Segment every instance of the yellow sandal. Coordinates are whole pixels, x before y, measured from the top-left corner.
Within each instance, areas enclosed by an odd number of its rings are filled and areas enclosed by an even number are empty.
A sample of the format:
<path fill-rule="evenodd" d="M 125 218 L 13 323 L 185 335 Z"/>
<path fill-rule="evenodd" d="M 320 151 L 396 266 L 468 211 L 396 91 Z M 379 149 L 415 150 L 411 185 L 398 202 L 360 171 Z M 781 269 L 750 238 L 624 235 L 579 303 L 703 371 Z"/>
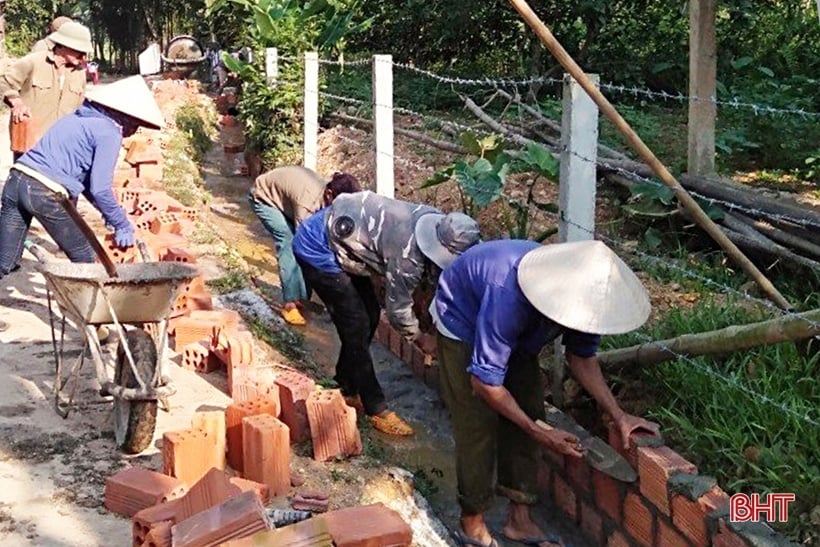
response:
<path fill-rule="evenodd" d="M 291 325 L 302 326 L 306 325 L 306 321 L 301 313 L 298 308 L 294 307 L 290 309 L 283 309 L 282 315 L 285 321 Z"/>
<path fill-rule="evenodd" d="M 393 411 L 387 411 L 382 415 L 378 415 L 370 416 L 370 421 L 373 428 L 386 434 L 397 436 L 410 436 L 414 434 L 413 428 L 403 420 Z"/>

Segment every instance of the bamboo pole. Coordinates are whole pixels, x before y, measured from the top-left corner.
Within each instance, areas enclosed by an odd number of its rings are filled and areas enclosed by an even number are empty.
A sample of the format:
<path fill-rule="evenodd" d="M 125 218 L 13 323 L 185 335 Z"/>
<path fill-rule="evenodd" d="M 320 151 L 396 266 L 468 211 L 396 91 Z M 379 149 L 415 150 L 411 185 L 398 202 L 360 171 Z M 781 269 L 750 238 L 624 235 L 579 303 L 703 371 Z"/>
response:
<path fill-rule="evenodd" d="M 810 311 L 746 325 L 735 325 L 722 329 L 701 333 L 684 335 L 667 340 L 655 341 L 600 353 L 598 359 L 602 366 L 610 369 L 623 367 L 627 365 L 653 365 L 672 360 L 682 356 L 721 355 L 752 348 L 786 342 L 803 340 L 820 335 L 820 308 Z"/>
<path fill-rule="evenodd" d="M 513 6 L 565 70 L 580 84 L 598 106 L 600 110 L 618 129 L 641 158 L 664 183 L 669 186 L 682 206 L 689 210 L 694 220 L 761 288 L 770 299 L 783 309 L 791 309 L 791 305 L 762 273 L 715 224 L 641 139 L 628 123 L 605 97 L 555 38 L 549 29 L 532 10 L 525 0 L 509 0 Z"/>

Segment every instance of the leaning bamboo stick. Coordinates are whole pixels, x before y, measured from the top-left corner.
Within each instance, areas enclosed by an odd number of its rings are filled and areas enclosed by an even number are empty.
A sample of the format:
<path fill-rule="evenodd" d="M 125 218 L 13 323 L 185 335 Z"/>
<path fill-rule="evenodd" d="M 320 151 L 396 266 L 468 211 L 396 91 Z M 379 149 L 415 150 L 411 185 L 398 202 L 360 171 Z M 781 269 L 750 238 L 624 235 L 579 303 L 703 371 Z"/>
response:
<path fill-rule="evenodd" d="M 525 0 L 509 0 L 513 6 L 565 70 L 576 80 L 598 106 L 602 113 L 613 122 L 639 156 L 649 165 L 654 173 L 671 189 L 682 206 L 689 210 L 694 220 L 762 289 L 769 298 L 783 309 L 790 309 L 791 305 L 780 293 L 777 289 L 719 228 L 700 207 L 663 164 L 646 145 L 628 123 L 607 99 L 556 39 L 548 28 L 532 10 Z"/>
<path fill-rule="evenodd" d="M 694 334 L 687 334 L 670 339 L 650 342 L 600 353 L 597 358 L 604 368 L 619 368 L 629 365 L 653 365 L 676 359 L 680 356 L 690 357 L 708 355 L 721 355 L 752 348 L 786 342 L 803 340 L 820 335 L 820 308 L 810 311 L 746 325 L 735 325 L 718 330 Z"/>

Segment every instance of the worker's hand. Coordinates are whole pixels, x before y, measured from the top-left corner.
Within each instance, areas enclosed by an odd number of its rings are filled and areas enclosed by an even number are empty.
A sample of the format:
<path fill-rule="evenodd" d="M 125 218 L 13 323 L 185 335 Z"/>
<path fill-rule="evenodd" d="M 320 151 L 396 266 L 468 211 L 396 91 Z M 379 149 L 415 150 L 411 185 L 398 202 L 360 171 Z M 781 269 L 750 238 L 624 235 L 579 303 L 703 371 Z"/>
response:
<path fill-rule="evenodd" d="M 624 450 L 629 448 L 629 438 L 631 433 L 635 431 L 642 430 L 647 433 L 657 436 L 660 436 L 660 428 L 659 424 L 647 420 L 636 416 L 624 413 L 620 419 L 616 423 L 620 432 Z"/>
<path fill-rule="evenodd" d="M 421 350 L 421 351 L 427 355 L 435 355 L 437 346 L 435 336 L 425 333 L 420 333 L 416 339 L 415 343 Z"/>
<path fill-rule="evenodd" d="M 21 101 L 15 103 L 11 110 L 11 118 L 14 123 L 19 123 L 30 118 L 31 118 L 31 112 L 28 106 L 20 100 Z"/>
<path fill-rule="evenodd" d="M 559 429 L 544 427 L 539 425 L 534 433 L 534 438 L 541 444 L 547 448 L 558 453 L 575 457 L 583 457 L 583 452 L 579 450 L 579 439 L 575 435 Z"/>
<path fill-rule="evenodd" d="M 120 248 L 126 248 L 134 246 L 135 242 L 135 236 L 133 227 L 129 224 L 129 225 L 122 227 L 116 229 L 115 234 L 115 241 Z"/>

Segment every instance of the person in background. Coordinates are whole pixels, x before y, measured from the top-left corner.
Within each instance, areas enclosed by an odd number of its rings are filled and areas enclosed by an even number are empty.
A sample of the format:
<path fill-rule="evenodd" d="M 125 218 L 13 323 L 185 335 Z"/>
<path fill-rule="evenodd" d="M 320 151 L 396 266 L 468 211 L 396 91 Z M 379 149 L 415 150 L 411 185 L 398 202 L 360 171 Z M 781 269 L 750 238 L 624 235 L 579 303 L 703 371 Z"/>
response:
<path fill-rule="evenodd" d="M 313 171 L 302 166 L 285 166 L 276 168 L 257 177 L 250 192 L 249 199 L 252 208 L 264 227 L 274 240 L 283 300 L 282 316 L 288 324 L 305 325 L 305 320 L 300 310 L 303 301 L 309 299 L 309 292 L 293 253 L 292 242 L 295 230 L 305 219 L 316 211 L 330 204 L 337 195 L 361 191 L 358 181 L 351 174 L 336 172 L 327 183 Z"/>
<path fill-rule="evenodd" d="M 0 94 L 11 109 L 10 130 L 14 136 L 14 124 L 28 123 L 25 141 L 16 147 L 18 139 L 12 138 L 12 148 L 15 161 L 59 119 L 75 110 L 82 104 L 86 87 L 85 58 L 92 50 L 90 31 L 80 23 L 69 21 L 60 25 L 59 29 L 47 37 L 54 45 L 52 49 L 31 53 L 17 60 L 0 77 Z"/>
<path fill-rule="evenodd" d="M 40 51 L 44 51 L 52 49 L 54 44 L 47 36 L 35 42 L 30 51 L 32 53 Z M 68 22 L 72 22 L 72 18 L 65 16 L 59 16 L 54 18 L 48 28 L 48 34 L 52 34 L 58 31 L 63 24 Z"/>
<path fill-rule="evenodd" d="M 25 241 L 31 221 L 35 217 L 72 262 L 89 263 L 96 259 L 91 245 L 63 207 L 62 201 L 69 199 L 75 202 L 82 193 L 102 215 L 108 225 L 114 227 L 116 243 L 123 249 L 134 245 L 134 228 L 116 198 L 112 188 L 113 175 L 123 138 L 132 135 L 139 127 L 160 128 L 164 120 L 151 92 L 141 76 L 133 76 L 108 85 L 95 87 L 77 111 L 56 122 L 32 149 L 21 156 L 13 165 L 3 188 L 0 209 L 0 278 L 19 268 Z"/>
<path fill-rule="evenodd" d="M 536 420 L 545 420 L 544 391 L 538 360 L 539 351 L 547 344 L 561 336 L 570 372 L 616 424 L 625 447 L 631 432 L 640 428 L 658 434 L 659 425 L 623 412 L 603 378 L 596 355 L 601 335 L 624 333 L 641 326 L 649 316 L 650 304 L 646 291 L 635 274 L 603 242 L 591 241 L 546 245 L 524 240 L 495 240 L 469 249 L 454 261 L 440 276 L 434 303 L 442 397 L 450 413 L 456 449 L 456 467 L 462 531 L 457 536 L 462 545 L 497 546 L 484 520 L 484 513 L 491 508 L 495 491 L 511 500 L 509 517 L 501 532 L 509 540 L 542 547 L 560 543 L 557 537 L 544 533 L 531 518 L 530 506 L 537 502 L 536 478 L 541 447 L 572 457 L 582 457 L 577 438 L 570 433 L 537 425 Z"/>
<path fill-rule="evenodd" d="M 307 219 L 297 230 L 293 245 L 295 254 L 306 281 L 320 297 L 327 308 L 341 341 L 341 347 L 334 377 L 348 403 L 367 414 L 374 428 L 388 434 L 402 436 L 413 434 L 413 429 L 393 411 L 388 409 L 384 395 L 374 370 L 370 346 L 379 321 L 380 309 L 370 276 L 385 276 L 385 307 L 388 320 L 403 336 L 416 343 L 426 352 L 432 352 L 432 336 L 421 333 L 418 320 L 413 311 L 413 291 L 424 277 L 432 279 L 460 253 L 480 240 L 479 228 L 474 220 L 461 213 L 444 214 L 433 207 L 392 199 L 368 191 L 338 196 L 330 206 Z"/>

